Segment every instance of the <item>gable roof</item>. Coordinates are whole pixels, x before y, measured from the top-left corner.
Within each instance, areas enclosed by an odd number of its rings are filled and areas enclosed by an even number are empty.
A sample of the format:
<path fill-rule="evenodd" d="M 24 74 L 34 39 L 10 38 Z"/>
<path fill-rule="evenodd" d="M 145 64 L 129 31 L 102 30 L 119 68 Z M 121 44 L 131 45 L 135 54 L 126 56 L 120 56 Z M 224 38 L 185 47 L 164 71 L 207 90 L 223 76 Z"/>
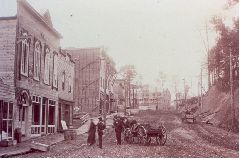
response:
<path fill-rule="evenodd" d="M 50 14 L 49 10 L 47 9 L 43 15 L 44 18 L 47 23 L 52 27 L 53 27 L 53 26 Z"/>
<path fill-rule="evenodd" d="M 61 38 L 62 38 L 62 35 L 54 28 L 53 28 L 50 14 L 48 10 L 43 14 L 45 15 L 42 15 L 35 10 L 26 0 L 19 0 L 17 1 L 19 6 L 20 5 L 21 5 L 27 9 L 27 10 L 31 12 L 33 16 L 34 16 L 44 24 L 56 37 Z"/>

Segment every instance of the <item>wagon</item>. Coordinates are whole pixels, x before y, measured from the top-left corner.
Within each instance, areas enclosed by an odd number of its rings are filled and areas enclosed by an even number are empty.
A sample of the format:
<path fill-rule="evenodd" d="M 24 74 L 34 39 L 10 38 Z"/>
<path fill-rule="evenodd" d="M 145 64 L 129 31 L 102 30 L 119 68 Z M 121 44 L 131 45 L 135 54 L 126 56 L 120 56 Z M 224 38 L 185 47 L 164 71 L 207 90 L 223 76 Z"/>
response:
<path fill-rule="evenodd" d="M 139 124 L 138 131 L 138 136 L 139 144 L 142 145 L 150 145 L 151 142 L 154 137 L 156 142 L 159 145 L 163 146 L 166 142 L 167 138 L 167 134 L 166 129 L 163 125 L 162 123 L 159 127 L 153 127 L 149 124 L 141 124 L 140 126 Z"/>
<path fill-rule="evenodd" d="M 159 127 L 155 128 L 153 127 L 149 124 L 140 124 L 138 123 L 134 126 L 125 128 L 124 133 L 124 141 L 130 144 L 133 143 L 137 143 L 140 145 L 150 145 L 152 138 L 155 138 L 156 143 L 159 145 L 163 145 L 165 144 L 167 139 L 167 135 L 166 128 L 161 124 Z"/>
<path fill-rule="evenodd" d="M 136 123 L 132 122 L 127 126 L 125 126 L 124 130 L 123 134 L 124 132 L 124 141 L 130 144 L 136 142 L 138 143 L 139 142 L 138 139 L 139 135 L 138 130 L 139 125 L 136 121 Z"/>
<path fill-rule="evenodd" d="M 184 114 L 182 116 L 182 122 L 187 123 L 196 123 L 196 118 L 192 112 L 188 111 L 184 112 Z"/>

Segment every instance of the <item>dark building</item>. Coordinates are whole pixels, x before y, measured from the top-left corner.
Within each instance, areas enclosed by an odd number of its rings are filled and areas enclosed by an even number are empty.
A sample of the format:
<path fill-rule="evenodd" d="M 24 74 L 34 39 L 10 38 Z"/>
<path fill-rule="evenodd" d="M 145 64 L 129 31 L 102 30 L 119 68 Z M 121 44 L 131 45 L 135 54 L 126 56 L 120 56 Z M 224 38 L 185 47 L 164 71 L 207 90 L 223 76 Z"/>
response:
<path fill-rule="evenodd" d="M 115 76 L 116 71 L 115 68 L 115 64 L 111 58 L 107 55 L 103 47 L 98 47 L 96 48 L 85 48 L 67 49 L 66 51 L 70 53 L 75 63 L 75 89 L 74 87 L 75 94 L 74 98 L 75 102 L 75 110 L 82 112 L 89 112 L 102 113 L 104 103 L 105 95 L 105 87 L 106 89 L 106 97 L 107 101 L 106 108 L 106 112 L 110 112 L 113 105 L 114 100 L 113 91 L 113 83 Z"/>

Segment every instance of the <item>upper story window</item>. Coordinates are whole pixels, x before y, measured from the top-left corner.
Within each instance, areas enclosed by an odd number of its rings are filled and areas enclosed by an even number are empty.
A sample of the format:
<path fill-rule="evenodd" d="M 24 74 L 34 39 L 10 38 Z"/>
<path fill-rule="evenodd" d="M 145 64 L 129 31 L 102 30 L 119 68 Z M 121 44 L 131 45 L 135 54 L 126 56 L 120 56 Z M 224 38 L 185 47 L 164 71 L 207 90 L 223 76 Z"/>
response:
<path fill-rule="evenodd" d="M 44 76 L 44 80 L 45 84 L 49 84 L 50 80 L 50 52 L 49 48 L 46 48 L 45 51 L 45 61 Z"/>
<path fill-rule="evenodd" d="M 40 61 L 41 49 L 41 45 L 39 41 L 36 41 L 34 45 L 34 79 L 39 80 L 40 78 Z"/>
<path fill-rule="evenodd" d="M 58 63 L 58 55 L 56 54 L 54 54 L 53 61 L 53 87 L 57 88 L 57 83 L 58 85 L 57 81 L 58 83 L 57 79 L 58 81 L 57 77 Z"/>
<path fill-rule="evenodd" d="M 62 90 L 65 90 L 65 72 L 66 71 L 62 72 Z"/>
<path fill-rule="evenodd" d="M 71 75 L 69 75 L 68 80 L 68 92 L 71 93 L 72 91 L 72 79 Z"/>
<path fill-rule="evenodd" d="M 27 39 L 28 38 L 24 39 L 21 41 L 21 69 L 20 71 L 22 75 L 28 76 L 28 65 L 29 49 L 29 45 L 30 45 Z M 23 36 L 27 36 L 27 33 L 23 33 Z"/>

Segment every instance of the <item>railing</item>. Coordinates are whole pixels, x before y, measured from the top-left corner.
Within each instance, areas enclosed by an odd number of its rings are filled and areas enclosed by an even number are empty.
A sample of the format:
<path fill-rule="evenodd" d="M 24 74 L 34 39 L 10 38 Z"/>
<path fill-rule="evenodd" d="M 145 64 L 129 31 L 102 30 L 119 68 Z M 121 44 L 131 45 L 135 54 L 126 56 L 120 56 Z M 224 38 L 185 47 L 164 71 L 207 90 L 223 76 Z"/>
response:
<path fill-rule="evenodd" d="M 82 124 L 83 124 L 88 120 L 90 116 L 88 112 L 87 114 L 86 114 L 80 118 Z"/>
<path fill-rule="evenodd" d="M 48 133 L 55 133 L 55 125 L 48 125 Z"/>
<path fill-rule="evenodd" d="M 40 130 L 41 126 L 39 125 L 31 125 L 31 134 L 36 135 L 40 135 L 41 133 L 41 128 Z"/>
<path fill-rule="evenodd" d="M 45 125 L 40 126 L 42 125 L 32 125 L 31 128 L 31 134 L 34 135 L 38 135 L 46 133 L 45 128 Z M 47 133 L 55 133 L 55 125 L 48 125 L 48 129 L 47 130 L 48 132 Z"/>

